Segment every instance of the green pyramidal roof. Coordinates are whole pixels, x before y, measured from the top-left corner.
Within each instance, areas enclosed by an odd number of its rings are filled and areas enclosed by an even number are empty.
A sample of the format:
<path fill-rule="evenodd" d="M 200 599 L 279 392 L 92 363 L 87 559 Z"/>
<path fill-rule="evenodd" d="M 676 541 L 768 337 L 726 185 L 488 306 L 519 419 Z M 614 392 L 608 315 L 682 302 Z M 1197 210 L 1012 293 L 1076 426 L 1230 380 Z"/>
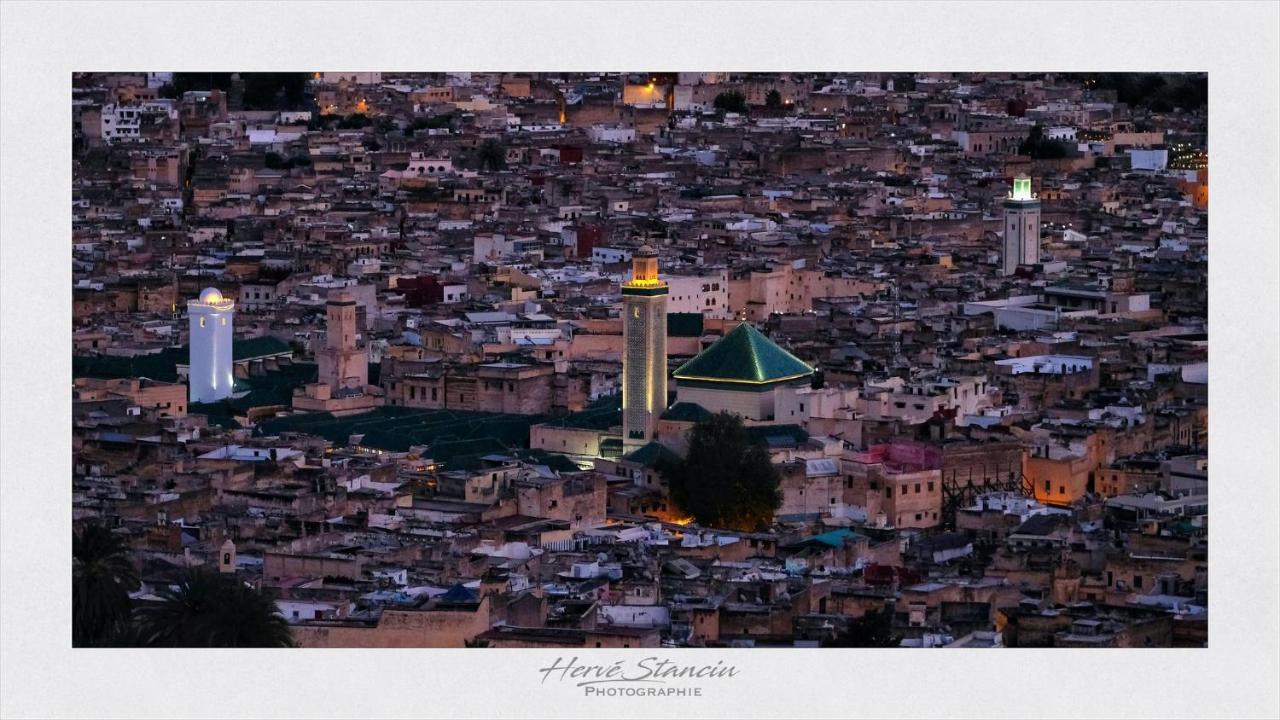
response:
<path fill-rule="evenodd" d="M 763 384 L 797 378 L 812 374 L 813 368 L 786 351 L 760 332 L 750 322 L 744 322 L 703 352 L 687 362 L 674 372 L 674 377 L 679 380 Z"/>

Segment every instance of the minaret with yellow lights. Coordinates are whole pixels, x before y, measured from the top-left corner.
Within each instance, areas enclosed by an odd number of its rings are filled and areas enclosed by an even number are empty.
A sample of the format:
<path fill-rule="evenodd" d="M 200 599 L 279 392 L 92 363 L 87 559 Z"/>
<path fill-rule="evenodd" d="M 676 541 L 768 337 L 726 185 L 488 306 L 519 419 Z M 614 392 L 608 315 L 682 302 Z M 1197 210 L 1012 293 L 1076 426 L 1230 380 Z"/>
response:
<path fill-rule="evenodd" d="M 632 278 L 622 284 L 623 308 L 623 443 L 626 452 L 646 444 L 654 439 L 657 419 L 666 408 L 667 395 L 666 310 L 668 285 L 659 279 L 657 253 L 646 244 L 633 255 Z"/>

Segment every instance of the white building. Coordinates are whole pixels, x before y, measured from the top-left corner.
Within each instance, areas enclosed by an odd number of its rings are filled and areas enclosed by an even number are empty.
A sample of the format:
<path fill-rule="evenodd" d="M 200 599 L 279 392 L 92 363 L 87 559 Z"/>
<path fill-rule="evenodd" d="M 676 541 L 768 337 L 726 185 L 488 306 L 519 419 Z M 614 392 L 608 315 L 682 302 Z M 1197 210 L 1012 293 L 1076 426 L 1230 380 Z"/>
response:
<path fill-rule="evenodd" d="M 234 301 L 224 297 L 217 289 L 210 287 L 202 291 L 198 299 L 188 301 L 188 312 L 190 324 L 190 348 L 188 381 L 190 401 L 206 403 L 231 397 L 234 383 L 232 342 L 233 336 Z"/>
<path fill-rule="evenodd" d="M 694 275 L 663 275 L 669 287 L 668 312 L 679 313 L 699 313 L 707 317 L 725 319 L 732 317 L 728 304 L 728 269 L 721 268 Z"/>
<path fill-rule="evenodd" d="M 1016 375 L 1029 373 L 1044 374 L 1069 374 L 1091 370 L 1095 359 L 1087 356 L 1049 355 L 1035 355 L 995 361 L 996 366 L 1007 367 L 1012 375 Z"/>
<path fill-rule="evenodd" d="M 1168 163 L 1168 149 L 1134 148 L 1129 148 L 1128 153 L 1130 160 L 1131 169 L 1137 171 L 1151 171 L 1156 172 L 1166 170 Z"/>
<path fill-rule="evenodd" d="M 636 138 L 636 132 L 634 127 L 613 126 L 605 125 L 593 125 L 588 130 L 587 135 L 592 143 L 602 143 L 621 144 L 634 142 Z"/>
<path fill-rule="evenodd" d="M 128 105 L 107 104 L 102 107 L 100 125 L 102 140 L 109 144 L 121 141 L 141 140 L 141 128 L 144 122 L 161 116 L 169 121 L 176 121 L 178 114 L 171 101 L 165 100 Z"/>
<path fill-rule="evenodd" d="M 592 261 L 598 263 L 612 264 L 631 260 L 632 256 L 629 251 L 617 248 L 596 246 L 592 250 Z"/>
<path fill-rule="evenodd" d="M 401 174 L 402 178 L 437 176 L 449 174 L 455 172 L 450 158 L 431 157 L 416 152 L 411 154 L 407 168 Z"/>

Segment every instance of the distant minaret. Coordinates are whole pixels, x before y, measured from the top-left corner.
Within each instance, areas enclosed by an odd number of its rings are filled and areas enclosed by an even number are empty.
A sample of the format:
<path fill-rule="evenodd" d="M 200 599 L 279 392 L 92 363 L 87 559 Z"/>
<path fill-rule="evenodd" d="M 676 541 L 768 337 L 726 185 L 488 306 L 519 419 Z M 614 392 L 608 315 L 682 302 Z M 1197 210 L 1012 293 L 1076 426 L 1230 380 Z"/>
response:
<path fill-rule="evenodd" d="M 657 419 L 666 408 L 667 395 L 666 310 L 668 285 L 658 277 L 658 261 L 656 252 L 646 244 L 633 255 L 632 278 L 622 284 L 624 344 L 623 357 L 623 439 L 626 452 L 644 445 L 654 439 Z"/>
<path fill-rule="evenodd" d="M 335 392 L 345 389 L 363 391 L 368 383 L 368 356 L 366 350 L 357 348 L 356 340 L 357 328 L 357 303 L 348 290 L 335 290 L 330 292 L 326 305 L 326 345 L 317 353 L 319 381 L 328 385 Z"/>
<path fill-rule="evenodd" d="M 1012 193 L 1004 200 L 1005 218 L 1001 275 L 1013 275 L 1018 266 L 1040 263 L 1040 201 L 1031 192 L 1031 177 L 1019 176 L 1014 179 Z"/>
<path fill-rule="evenodd" d="M 216 289 L 211 287 L 203 290 L 198 299 L 188 301 L 188 312 L 190 323 L 189 367 L 188 380 L 190 401 L 206 403 L 231 397 L 234 382 L 232 345 L 233 335 L 234 301 L 225 297 Z"/>
<path fill-rule="evenodd" d="M 219 551 L 219 556 L 218 569 L 220 573 L 234 573 L 236 568 L 236 546 L 232 540 L 228 537 L 222 545 Z"/>

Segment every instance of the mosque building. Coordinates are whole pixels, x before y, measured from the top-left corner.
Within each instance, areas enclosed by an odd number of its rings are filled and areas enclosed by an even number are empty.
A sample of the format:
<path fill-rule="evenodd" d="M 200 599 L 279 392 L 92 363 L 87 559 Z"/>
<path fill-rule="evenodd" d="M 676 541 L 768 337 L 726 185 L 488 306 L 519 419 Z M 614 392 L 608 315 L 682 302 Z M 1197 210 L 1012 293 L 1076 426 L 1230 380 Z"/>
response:
<path fill-rule="evenodd" d="M 707 349 L 678 368 L 673 375 L 677 385 L 677 402 L 694 404 L 712 413 L 727 411 L 748 420 L 768 422 L 774 420 L 775 400 L 778 389 L 794 385 L 809 385 L 815 369 L 780 347 L 748 322 L 743 322 Z"/>

